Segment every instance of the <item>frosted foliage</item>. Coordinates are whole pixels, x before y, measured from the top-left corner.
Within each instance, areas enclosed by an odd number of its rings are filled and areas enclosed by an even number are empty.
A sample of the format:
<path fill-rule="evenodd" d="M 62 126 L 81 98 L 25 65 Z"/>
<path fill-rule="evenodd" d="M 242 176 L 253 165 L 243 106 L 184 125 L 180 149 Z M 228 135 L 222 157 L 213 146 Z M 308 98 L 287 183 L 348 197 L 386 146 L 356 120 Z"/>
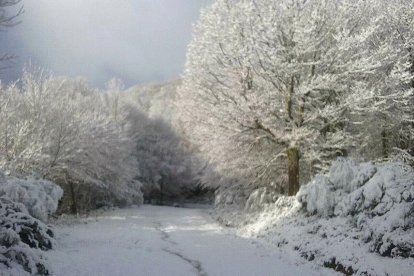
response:
<path fill-rule="evenodd" d="M 56 77 L 40 69 L 27 68 L 18 84 L 0 88 L 0 168 L 11 175 L 18 176 L 36 175 L 54 182 L 63 188 L 65 192 L 61 206 L 62 210 L 70 209 L 75 212 L 85 209 L 95 208 L 99 205 L 138 203 L 143 200 L 138 186 L 134 181 L 137 175 L 135 158 L 131 156 L 133 144 L 123 129 L 120 115 L 119 98 L 121 86 L 116 79 L 108 85 L 108 91 L 100 91 L 89 86 L 86 80 L 76 78 Z M 46 182 L 36 181 L 38 189 L 28 183 L 23 184 L 17 180 L 19 188 L 8 189 L 8 193 L 13 193 L 13 197 L 23 198 L 32 197 L 44 197 L 45 206 L 32 202 L 28 203 L 33 207 L 33 215 L 45 219 L 44 213 L 54 209 L 60 192 Z"/>
<path fill-rule="evenodd" d="M 18 202 L 24 204 L 30 214 L 35 217 L 43 221 L 47 220 L 49 215 L 57 211 L 58 203 L 63 194 L 63 190 L 58 186 L 50 181 L 31 179 L 27 179 L 27 180 L 11 177 L 3 182 L 0 181 L 0 196 L 5 196 L 15 202 Z M 2 174 L 0 171 L 0 179 Z"/>
<path fill-rule="evenodd" d="M 333 164 L 328 178 L 321 175 L 317 176 L 309 183 L 301 188 L 297 196 L 298 201 L 302 202 L 306 207 L 306 211 L 312 214 L 316 214 L 326 217 L 336 216 L 349 217 L 350 222 L 363 232 L 363 237 L 366 242 L 370 242 L 371 250 L 386 256 L 414 256 L 414 170 L 410 167 L 395 163 L 376 165 L 369 163 L 357 164 L 351 160 L 340 159 Z"/>

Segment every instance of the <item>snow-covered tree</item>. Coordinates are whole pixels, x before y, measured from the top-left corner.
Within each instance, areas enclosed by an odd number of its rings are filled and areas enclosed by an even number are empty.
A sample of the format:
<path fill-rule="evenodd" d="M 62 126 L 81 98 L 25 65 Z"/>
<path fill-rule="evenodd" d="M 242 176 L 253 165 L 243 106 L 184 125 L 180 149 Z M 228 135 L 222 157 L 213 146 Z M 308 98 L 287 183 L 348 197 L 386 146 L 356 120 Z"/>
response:
<path fill-rule="evenodd" d="M 383 19 L 382 6 L 371 1 L 344 0 L 340 1 L 289 1 L 219 0 L 203 13 L 195 32 L 195 36 L 189 48 L 183 86 L 178 104 L 182 109 L 183 117 L 194 137 L 211 159 L 221 167 L 221 171 L 252 171 L 258 176 L 270 172 L 269 167 L 278 166 L 280 160 L 284 160 L 288 178 L 288 194 L 295 194 L 299 188 L 299 169 L 301 160 L 311 174 L 328 168 L 329 162 L 339 155 L 347 155 L 349 147 L 356 142 L 347 132 L 351 129 L 350 122 L 361 114 L 362 109 L 371 106 L 372 110 L 387 106 L 387 115 L 396 110 L 402 111 L 409 93 L 403 87 L 404 73 L 407 80 L 406 62 L 391 51 L 394 46 L 389 38 L 382 39 L 386 31 L 377 24 Z M 386 88 L 379 80 L 387 76 Z"/>
<path fill-rule="evenodd" d="M 366 92 L 364 101 L 354 102 L 356 106 L 354 112 L 362 122 L 359 127 L 368 130 L 360 132 L 361 139 L 358 147 L 359 151 L 364 151 L 369 159 L 389 159 L 396 155 L 412 161 L 414 143 L 413 126 L 414 115 L 412 107 L 414 103 L 414 53 L 413 49 L 414 43 L 414 32 L 412 19 L 414 15 L 414 4 L 410 1 L 395 1 L 392 5 L 386 1 L 372 1 L 370 5 L 373 9 L 373 18 L 375 18 L 375 31 L 370 43 L 379 50 L 370 53 L 377 64 L 371 75 L 358 84 Z M 372 51 L 373 47 L 367 44 L 362 46 Z"/>
<path fill-rule="evenodd" d="M 196 177 L 199 169 L 197 158 L 193 158 L 192 154 L 182 145 L 180 137 L 176 134 L 166 122 L 161 119 L 152 119 L 148 117 L 134 105 L 125 103 L 123 107 L 123 126 L 128 136 L 134 143 L 133 155 L 138 162 L 139 179 L 144 185 L 144 193 L 147 198 L 151 198 L 153 195 L 171 197 L 181 197 L 183 189 L 193 187 L 197 181 Z"/>
<path fill-rule="evenodd" d="M 139 164 L 140 178 L 143 183 L 145 196 L 149 199 L 153 196 L 158 197 L 190 197 L 196 193 L 205 191 L 204 186 L 205 182 L 201 180 L 207 162 L 199 156 L 197 149 L 186 138 L 181 127 L 179 119 L 176 115 L 177 108 L 174 100 L 177 94 L 177 88 L 181 83 L 180 79 L 166 83 L 135 86 L 121 93 L 119 99 L 122 117 L 121 121 L 124 129 L 135 144 L 133 153 Z"/>
<path fill-rule="evenodd" d="M 21 175 L 35 174 L 40 177 L 54 181 L 65 189 L 64 205 L 69 206 L 73 212 L 77 212 L 79 208 L 92 208 L 97 205 L 115 203 L 130 203 L 134 201 L 140 202 L 140 184 L 134 180 L 136 174 L 135 170 L 136 162 L 130 155 L 132 143 L 126 136 L 118 124 L 114 121 L 110 111 L 105 107 L 103 95 L 90 88 L 84 80 L 54 77 L 42 71 L 27 71 L 23 76 L 21 86 L 12 86 L 1 92 L 0 129 L 0 165 L 12 174 Z"/>

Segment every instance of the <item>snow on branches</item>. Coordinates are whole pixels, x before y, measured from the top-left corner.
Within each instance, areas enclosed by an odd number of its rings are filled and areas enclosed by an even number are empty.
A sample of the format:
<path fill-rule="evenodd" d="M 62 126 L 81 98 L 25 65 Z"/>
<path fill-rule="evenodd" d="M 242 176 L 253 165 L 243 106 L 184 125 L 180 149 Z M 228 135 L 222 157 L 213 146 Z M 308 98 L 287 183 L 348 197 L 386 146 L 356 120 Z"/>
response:
<path fill-rule="evenodd" d="M 136 161 L 129 156 L 132 143 L 122 130 L 105 104 L 104 93 L 91 88 L 83 79 L 70 79 L 63 77 L 55 77 L 43 70 L 31 69 L 25 71 L 19 85 L 12 85 L 1 90 L 0 97 L 0 166 L 9 173 L 13 175 L 24 176 L 34 174 L 36 178 L 48 179 L 60 185 L 65 191 L 62 208 L 68 208 L 74 212 L 95 207 L 101 202 L 114 203 L 140 203 L 142 196 L 140 190 L 140 184 L 133 179 L 136 175 L 135 166 Z"/>
<path fill-rule="evenodd" d="M 365 152 L 368 158 L 387 159 L 393 148 L 403 148 L 404 152 L 413 147 L 412 125 L 413 77 L 413 35 L 412 20 L 404 20 L 413 16 L 410 1 L 398 1 L 397 9 L 386 1 L 358 1 L 352 0 L 330 1 L 218 0 L 208 9 L 203 12 L 200 20 L 194 31 L 194 38 L 189 47 L 183 83 L 178 100 L 182 119 L 192 131 L 191 135 L 205 153 L 225 176 L 248 175 L 248 182 L 257 182 L 257 177 L 267 180 L 281 174 L 288 174 L 287 192 L 292 195 L 299 189 L 299 176 L 306 179 L 318 172 L 325 171 L 337 156 L 355 155 Z M 382 150 L 368 152 L 370 148 L 382 139 Z M 398 130 L 399 137 L 392 137 L 393 130 Z"/>

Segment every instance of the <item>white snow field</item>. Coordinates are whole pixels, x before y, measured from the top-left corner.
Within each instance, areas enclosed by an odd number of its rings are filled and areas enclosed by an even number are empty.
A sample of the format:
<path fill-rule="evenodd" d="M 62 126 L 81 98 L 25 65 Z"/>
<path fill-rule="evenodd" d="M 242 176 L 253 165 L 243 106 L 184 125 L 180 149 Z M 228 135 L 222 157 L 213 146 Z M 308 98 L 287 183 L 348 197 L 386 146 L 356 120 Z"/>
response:
<path fill-rule="evenodd" d="M 234 235 L 227 229 L 221 227 L 212 219 L 206 210 L 155 206 L 140 206 L 142 207 L 109 211 L 92 218 L 85 219 L 76 224 L 58 226 L 56 230 L 58 245 L 55 249 L 46 253 L 53 275 L 62 276 L 146 275 L 161 275 L 176 276 L 197 275 L 203 276 L 234 275 L 240 276 L 245 275 L 337 275 L 334 271 L 313 266 L 309 263 L 296 257 L 283 255 L 275 246 L 271 248 L 260 244 L 254 240 L 241 238 Z"/>

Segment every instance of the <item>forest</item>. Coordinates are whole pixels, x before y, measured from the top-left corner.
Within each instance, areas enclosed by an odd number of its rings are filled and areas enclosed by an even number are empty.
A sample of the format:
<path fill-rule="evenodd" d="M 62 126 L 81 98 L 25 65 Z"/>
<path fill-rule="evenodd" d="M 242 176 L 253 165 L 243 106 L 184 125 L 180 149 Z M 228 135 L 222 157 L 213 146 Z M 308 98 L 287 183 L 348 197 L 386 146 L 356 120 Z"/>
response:
<path fill-rule="evenodd" d="M 193 203 L 213 204 L 212 217 L 222 225 L 236 229 L 241 236 L 259 238 L 325 268 L 348 275 L 409 275 L 413 268 L 414 246 L 414 2 L 410 0 L 363 0 L 216 0 L 212 5 L 202 10 L 187 51 L 185 70 L 178 80 L 152 84 L 141 84 L 127 89 L 118 77 L 108 81 L 104 88 L 94 88 L 86 78 L 56 75 L 48 70 L 27 64 L 18 81 L 0 84 L 0 267 L 35 275 L 51 274 L 42 252 L 55 249 L 56 239 L 52 223 L 63 216 L 76 218 L 106 208 L 125 208 L 147 204 L 177 206 Z M 0 28 L 12 32 L 21 12 L 9 13 L 8 7 L 22 5 L 18 0 L 0 0 Z M 13 53 L 4 53 L 0 60 L 2 65 L 7 65 Z"/>

